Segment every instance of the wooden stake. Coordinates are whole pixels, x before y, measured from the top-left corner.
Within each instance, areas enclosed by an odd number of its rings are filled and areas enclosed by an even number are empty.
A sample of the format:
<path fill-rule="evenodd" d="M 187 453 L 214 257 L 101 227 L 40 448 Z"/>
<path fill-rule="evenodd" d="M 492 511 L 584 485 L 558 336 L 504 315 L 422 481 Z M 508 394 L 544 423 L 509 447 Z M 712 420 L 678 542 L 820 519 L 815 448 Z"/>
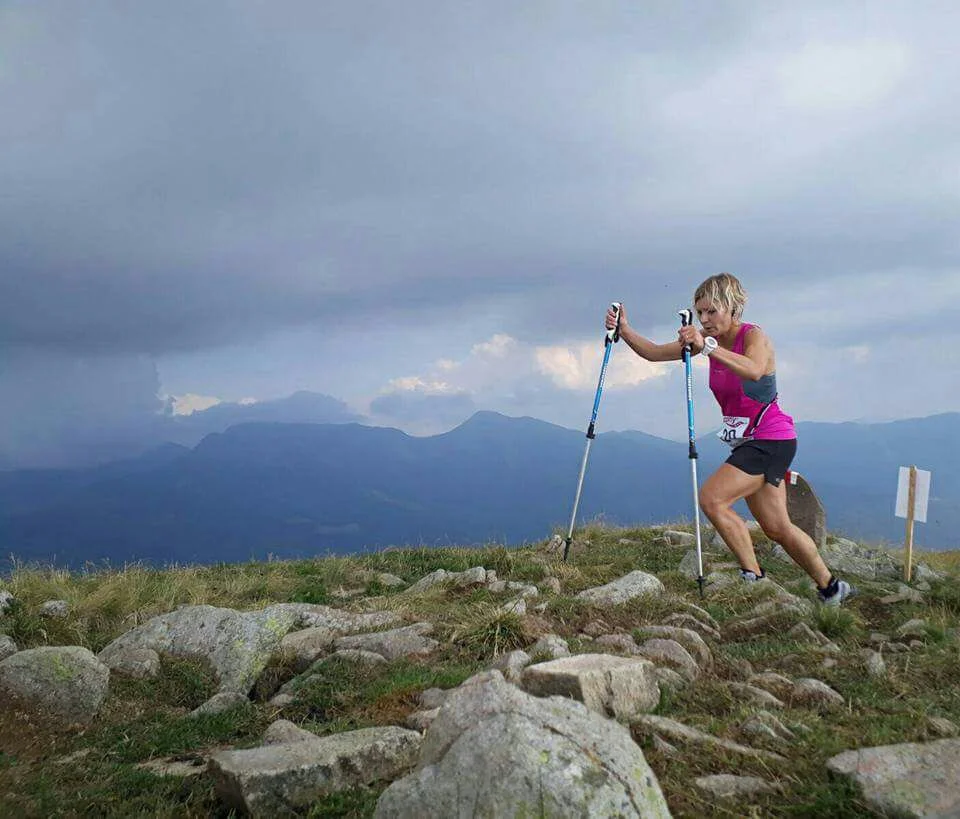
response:
<path fill-rule="evenodd" d="M 917 470 L 915 466 L 910 466 L 909 471 L 909 481 L 906 526 L 906 535 L 905 546 L 906 554 L 904 564 L 904 578 L 906 582 L 910 582 L 912 573 L 912 562 L 914 519 L 915 498 L 916 494 Z"/>

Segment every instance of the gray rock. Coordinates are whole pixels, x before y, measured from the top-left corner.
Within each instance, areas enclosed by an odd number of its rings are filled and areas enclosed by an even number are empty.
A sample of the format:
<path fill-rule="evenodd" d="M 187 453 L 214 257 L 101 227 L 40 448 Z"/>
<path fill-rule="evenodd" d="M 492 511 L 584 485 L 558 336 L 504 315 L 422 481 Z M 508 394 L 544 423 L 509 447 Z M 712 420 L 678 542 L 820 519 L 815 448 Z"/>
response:
<path fill-rule="evenodd" d="M 602 635 L 595 640 L 593 645 L 597 649 L 602 649 L 606 651 L 628 655 L 632 655 L 636 653 L 638 647 L 634 639 L 631 635 L 622 633 Z"/>
<path fill-rule="evenodd" d="M 786 489 L 788 513 L 791 521 L 811 537 L 811 538 L 821 552 L 826 544 L 826 514 L 822 503 L 810 485 L 803 476 L 793 472 L 796 483 L 787 482 Z"/>
<path fill-rule="evenodd" d="M 738 572 L 728 571 L 711 571 L 706 575 L 705 591 L 710 593 L 711 595 L 741 584 L 742 580 Z"/>
<path fill-rule="evenodd" d="M 744 720 L 739 729 L 747 738 L 765 740 L 779 746 L 783 746 L 795 741 L 796 737 L 777 717 L 766 711 L 760 711 Z"/>
<path fill-rule="evenodd" d="M 390 726 L 364 729 L 299 741 L 268 745 L 257 748 L 219 752 L 211 757 L 208 768 L 219 797 L 230 807 L 256 817 L 274 817 L 308 809 L 322 795 L 401 776 L 415 765 L 422 738 L 418 732 Z"/>
<path fill-rule="evenodd" d="M 833 572 L 839 575 L 854 575 L 875 580 L 890 579 L 899 579 L 902 575 L 902 569 L 890 554 L 882 551 L 865 548 L 854 542 L 843 538 L 838 538 L 826 543 L 820 550 L 823 559 Z"/>
<path fill-rule="evenodd" d="M 948 575 L 946 573 L 933 569 L 923 562 L 918 562 L 913 568 L 913 579 L 919 589 L 921 583 L 926 583 L 929 591 L 929 583 L 932 581 L 942 581 L 946 579 Z"/>
<path fill-rule="evenodd" d="M 656 681 L 661 689 L 676 692 L 682 691 L 688 687 L 689 683 L 688 679 L 673 669 L 657 666 L 655 672 Z"/>
<path fill-rule="evenodd" d="M 689 614 L 683 613 L 675 613 L 664 618 L 663 625 L 670 626 L 692 630 L 696 632 L 706 639 L 720 641 L 722 638 L 719 630 Z"/>
<path fill-rule="evenodd" d="M 0 616 L 6 615 L 13 607 L 15 600 L 14 596 L 8 591 L 0 588 Z"/>
<path fill-rule="evenodd" d="M 868 638 L 868 642 L 875 645 L 881 645 L 890 642 L 890 637 L 885 634 L 877 632 L 872 632 Z"/>
<path fill-rule="evenodd" d="M 703 559 L 704 567 L 704 571 L 707 572 L 708 565 L 703 557 L 699 559 L 696 550 L 694 549 L 687 552 L 681 560 L 677 568 L 679 573 L 691 580 L 696 580 L 699 575 L 700 563 Z"/>
<path fill-rule="evenodd" d="M 135 679 L 150 679 L 155 678 L 159 675 L 161 666 L 161 658 L 157 652 L 148 648 L 131 648 L 116 654 L 111 663 L 111 671 L 115 673 Z"/>
<path fill-rule="evenodd" d="M 821 645 L 823 644 L 813 629 L 804 622 L 799 622 L 787 631 L 787 637 L 799 643 L 810 645 Z"/>
<path fill-rule="evenodd" d="M 505 591 L 519 592 L 519 597 L 526 599 L 534 598 L 539 595 L 539 591 L 535 585 L 511 581 L 498 580 L 486 586 L 491 593 L 501 593 Z"/>
<path fill-rule="evenodd" d="M 847 751 L 831 758 L 827 763 L 828 769 L 836 774 L 850 778 L 860 786 L 865 803 L 880 814 L 910 817 L 960 817 L 960 788 L 956 787 L 960 779 L 960 739 L 943 739 L 925 743 L 908 743 Z"/>
<path fill-rule="evenodd" d="M 245 706 L 249 704 L 249 699 L 245 695 L 235 692 L 227 692 L 217 693 L 200 706 L 188 714 L 188 717 L 197 717 L 205 715 L 210 715 L 222 713 L 240 707 Z"/>
<path fill-rule="evenodd" d="M 927 635 L 926 628 L 927 624 L 925 619 L 920 618 L 907 621 L 897 629 L 896 633 L 899 638 L 910 638 L 925 639 Z"/>
<path fill-rule="evenodd" d="M 781 562 L 792 563 L 792 559 L 783 547 L 779 543 L 775 543 L 770 553 L 770 557 Z"/>
<path fill-rule="evenodd" d="M 637 630 L 641 637 L 649 637 L 673 640 L 680 644 L 692 655 L 700 669 L 707 672 L 713 669 L 714 661 L 712 653 L 700 634 L 691 629 L 673 626 L 654 626 L 642 626 Z"/>
<path fill-rule="evenodd" d="M 788 699 L 792 694 L 795 683 L 787 677 L 781 674 L 774 672 L 763 672 L 754 675 L 749 678 L 748 682 L 769 692 L 782 699 Z"/>
<path fill-rule="evenodd" d="M 957 725 L 948 719 L 939 717 L 928 717 L 927 722 L 930 732 L 935 736 L 946 738 L 956 737 L 960 732 Z"/>
<path fill-rule="evenodd" d="M 665 530 L 662 534 L 672 546 L 695 546 L 696 542 L 695 534 L 676 530 Z"/>
<path fill-rule="evenodd" d="M 781 633 L 787 628 L 796 623 L 798 619 L 804 616 L 804 612 L 793 607 L 785 606 L 772 613 L 757 617 L 735 620 L 724 624 L 723 635 L 727 640 L 740 641 L 762 634 Z"/>
<path fill-rule="evenodd" d="M 395 575 L 388 573 L 378 573 L 375 578 L 376 582 L 387 588 L 396 588 L 405 585 L 405 581 L 401 578 Z"/>
<path fill-rule="evenodd" d="M 521 815 L 525 810 L 532 816 L 615 816 L 666 819 L 670 814 L 653 772 L 625 728 L 586 709 L 582 704 L 561 698 L 537 699 L 498 679 L 492 678 L 456 689 L 425 735 L 420 763 L 414 774 L 395 782 L 382 793 L 374 815 L 380 819 L 421 819 L 428 816 L 458 817 L 463 816 L 492 817 Z"/>
<path fill-rule="evenodd" d="M 278 709 L 286 708 L 292 705 L 296 702 L 296 696 L 290 693 L 278 693 L 269 700 L 268 703 L 271 707 Z"/>
<path fill-rule="evenodd" d="M 273 604 L 262 613 L 274 617 L 294 617 L 294 623 L 287 631 L 319 627 L 324 627 L 340 635 L 352 634 L 364 631 L 388 628 L 402 622 L 402 618 L 393 612 L 379 611 L 360 613 L 349 612 L 317 604 L 297 603 Z"/>
<path fill-rule="evenodd" d="M 41 714 L 57 716 L 69 722 L 88 724 L 96 717 L 108 693 L 110 670 L 85 648 L 73 646 L 61 647 L 44 647 L 20 651 L 0 661 L 0 708 L 15 699 L 16 704 Z"/>
<path fill-rule="evenodd" d="M 316 734 L 301 728 L 291 721 L 281 719 L 273 722 L 268 726 L 262 742 L 263 746 L 286 744 L 294 742 L 310 741 L 318 739 Z"/>
<path fill-rule="evenodd" d="M 759 777 L 728 774 L 719 774 L 699 777 L 694 780 L 694 786 L 706 796 L 715 800 L 744 800 L 760 794 L 774 793 L 778 790 L 774 785 Z"/>
<path fill-rule="evenodd" d="M 766 690 L 757 686 L 747 683 L 733 682 L 729 682 L 728 686 L 732 694 L 741 699 L 748 704 L 763 708 L 771 708 L 782 709 L 786 706 L 782 701 L 773 694 Z"/>
<path fill-rule="evenodd" d="M 841 707 L 846 703 L 842 695 L 821 681 L 813 678 L 803 678 L 796 682 L 790 694 L 791 704 L 812 707 L 822 712 Z"/>
<path fill-rule="evenodd" d="M 665 590 L 663 585 L 659 579 L 652 575 L 636 570 L 608 584 L 584 590 L 578 594 L 577 598 L 600 606 L 609 605 L 617 605 L 642 596 L 660 596 Z"/>
<path fill-rule="evenodd" d="M 486 585 L 488 581 L 487 570 L 482 567 L 475 567 L 462 572 L 449 572 L 439 569 L 425 576 L 407 589 L 405 593 L 410 594 L 417 594 L 422 593 L 438 585 L 443 585 L 453 588 L 467 588 L 473 586 Z"/>
<path fill-rule="evenodd" d="M 491 667 L 500 671 L 508 682 L 515 684 L 519 684 L 521 679 L 523 670 L 531 663 L 532 659 L 528 653 L 522 650 L 515 650 L 499 656 Z"/>
<path fill-rule="evenodd" d="M 644 714 L 636 718 L 632 723 L 632 727 L 639 732 L 648 734 L 656 732 L 671 740 L 723 750 L 743 756 L 766 761 L 783 761 L 783 756 L 770 751 L 748 747 L 728 740 L 721 739 L 667 717 Z"/>
<path fill-rule="evenodd" d="M 675 757 L 679 755 L 679 751 L 675 746 L 668 742 L 658 735 L 654 734 L 652 739 L 654 750 L 663 755 L 671 757 Z"/>
<path fill-rule="evenodd" d="M 53 619 L 63 619 L 69 617 L 69 603 L 64 600 L 51 600 L 43 603 L 40 608 L 40 612 L 41 616 Z"/>
<path fill-rule="evenodd" d="M 518 616 L 524 616 L 527 612 L 526 599 L 523 597 L 518 597 L 500 606 L 500 611 L 509 614 L 514 614 Z"/>
<path fill-rule="evenodd" d="M 534 659 L 556 659 L 570 656 L 569 648 L 566 640 L 555 634 L 547 634 L 540 637 L 528 651 L 529 656 Z"/>
<path fill-rule="evenodd" d="M 365 665 L 372 666 L 386 664 L 389 660 L 381 654 L 376 652 L 363 649 L 342 648 L 335 651 L 317 661 L 313 666 L 318 669 L 325 662 L 341 659 Z"/>
<path fill-rule="evenodd" d="M 586 624 L 581 633 L 592 638 L 597 638 L 605 634 L 610 633 L 611 627 L 605 622 L 599 620 L 595 620 Z"/>
<path fill-rule="evenodd" d="M 439 714 L 441 709 L 437 708 L 417 711 L 412 713 L 405 719 L 404 724 L 406 728 L 423 733 L 426 731 Z"/>
<path fill-rule="evenodd" d="M 1 661 L 18 652 L 18 648 L 14 640 L 7 635 L 0 634 L 0 661 Z"/>
<path fill-rule="evenodd" d="M 433 652 L 440 645 L 437 641 L 426 636 L 434 631 L 431 623 L 421 622 L 412 625 L 390 630 L 337 638 L 334 643 L 335 649 L 360 649 L 378 654 L 390 661 L 409 656 L 425 656 Z"/>
<path fill-rule="evenodd" d="M 886 666 L 882 656 L 879 652 L 868 649 L 864 649 L 861 653 L 868 675 L 874 678 L 885 678 L 887 671 Z"/>
<path fill-rule="evenodd" d="M 438 709 L 444 704 L 449 694 L 448 690 L 433 687 L 423 691 L 419 694 L 418 699 L 421 709 L 428 710 Z"/>
<path fill-rule="evenodd" d="M 677 641 L 670 639 L 653 638 L 647 640 L 638 647 L 637 653 L 658 665 L 665 665 L 672 668 L 682 675 L 689 681 L 695 681 L 701 672 L 697 663 L 687 650 Z"/>
<path fill-rule="evenodd" d="M 528 666 L 522 674 L 521 685 L 526 692 L 536 696 L 563 696 L 582 702 L 589 710 L 623 721 L 631 719 L 638 714 L 650 711 L 658 705 L 660 694 L 652 663 L 639 658 L 625 658 L 602 654 L 583 654 Z"/>
<path fill-rule="evenodd" d="M 103 649 L 98 656 L 109 667 L 122 668 L 130 662 L 129 652 L 148 648 L 162 656 L 203 661 L 208 664 L 218 679 L 220 692 L 229 691 L 248 693 L 287 633 L 298 621 L 300 615 L 286 606 L 273 606 L 258 612 L 240 613 L 235 610 L 205 606 L 187 606 L 152 619 L 115 640 Z"/>
<path fill-rule="evenodd" d="M 685 612 L 693 616 L 700 622 L 707 625 L 719 633 L 719 625 L 713 617 L 704 609 L 692 603 L 682 600 L 671 601 L 683 608 Z"/>
<path fill-rule="evenodd" d="M 302 672 L 319 658 L 329 652 L 339 633 L 324 626 L 317 626 L 287 633 L 280 642 L 280 654 L 283 662 L 288 663 L 298 672 Z"/>

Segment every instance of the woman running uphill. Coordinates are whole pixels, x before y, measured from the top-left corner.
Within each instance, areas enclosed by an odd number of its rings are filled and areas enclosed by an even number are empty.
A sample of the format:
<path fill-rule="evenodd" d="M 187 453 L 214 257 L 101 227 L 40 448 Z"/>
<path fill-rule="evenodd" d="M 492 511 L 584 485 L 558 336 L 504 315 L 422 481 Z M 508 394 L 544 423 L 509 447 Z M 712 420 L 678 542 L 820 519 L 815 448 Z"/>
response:
<path fill-rule="evenodd" d="M 718 435 L 734 449 L 728 460 L 701 486 L 699 500 L 702 509 L 740 563 L 742 579 L 752 582 L 766 577 L 757 560 L 748 528 L 731 507 L 742 498 L 768 538 L 781 544 L 790 556 L 816 583 L 820 600 L 827 605 L 836 606 L 856 592 L 847 582 L 833 577 L 821 558 L 812 539 L 789 519 L 783 479 L 796 453 L 797 443 L 793 419 L 782 411 L 777 402 L 774 347 L 760 327 L 740 321 L 747 297 L 737 277 L 723 272 L 704 281 L 695 292 L 694 305 L 703 333 L 691 324 L 680 329 L 678 341 L 659 345 L 639 335 L 628 325 L 625 310 L 620 309 L 620 337 L 641 357 L 652 362 L 682 359 L 682 347 L 689 343 L 693 354 L 702 353 L 709 357 L 709 386 L 720 405 L 723 416 L 723 428 Z M 611 309 L 606 316 L 606 329 L 614 329 L 617 319 Z"/>

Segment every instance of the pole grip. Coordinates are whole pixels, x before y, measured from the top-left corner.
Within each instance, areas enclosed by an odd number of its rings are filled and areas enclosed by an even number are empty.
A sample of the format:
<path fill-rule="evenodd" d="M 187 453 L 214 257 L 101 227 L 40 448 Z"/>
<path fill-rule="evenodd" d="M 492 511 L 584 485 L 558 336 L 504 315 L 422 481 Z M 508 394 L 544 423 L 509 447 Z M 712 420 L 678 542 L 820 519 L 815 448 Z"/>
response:
<path fill-rule="evenodd" d="M 678 314 L 680 318 L 682 327 L 688 326 L 693 323 L 693 314 L 691 310 L 687 309 L 678 310 Z M 683 346 L 684 352 L 688 354 L 691 353 L 691 346 L 688 344 Z"/>
<path fill-rule="evenodd" d="M 620 302 L 611 302 L 611 308 L 616 316 L 616 325 L 612 330 L 608 330 L 605 337 L 605 343 L 615 343 L 619 341 L 620 335 L 619 326 L 620 328 L 620 316 L 622 305 Z"/>

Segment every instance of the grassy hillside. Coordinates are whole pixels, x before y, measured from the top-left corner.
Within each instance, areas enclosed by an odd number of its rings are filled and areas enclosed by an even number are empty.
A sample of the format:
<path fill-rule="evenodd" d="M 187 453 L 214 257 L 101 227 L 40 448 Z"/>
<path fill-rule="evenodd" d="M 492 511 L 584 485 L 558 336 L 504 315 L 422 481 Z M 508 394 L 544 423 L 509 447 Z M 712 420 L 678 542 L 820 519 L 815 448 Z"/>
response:
<path fill-rule="evenodd" d="M 574 653 L 592 651 L 580 632 L 592 620 L 629 632 L 676 610 L 683 600 L 700 604 L 722 625 L 758 603 L 739 584 L 698 599 L 696 585 L 675 570 L 686 549 L 664 544 L 657 529 L 587 528 L 567 565 L 535 548 L 429 549 L 395 550 L 360 556 L 152 570 L 137 565 L 110 572 L 76 573 L 21 567 L 0 582 L 19 601 L 0 626 L 22 649 L 45 645 L 82 645 L 96 652 L 122 632 L 182 604 L 206 604 L 252 610 L 277 601 L 322 603 L 356 611 L 390 610 L 410 621 L 434 622 L 442 648 L 431 657 L 368 668 L 332 663 L 284 716 L 319 734 L 377 725 L 398 724 L 418 708 L 417 694 L 428 687 L 453 687 L 508 650 L 527 647 L 545 632 L 564 636 Z M 663 696 L 657 711 L 718 736 L 737 739 L 736 728 L 752 709 L 731 697 L 725 681 L 739 679 L 745 659 L 757 670 L 790 668 L 790 675 L 817 677 L 843 693 L 848 707 L 822 719 L 809 711 L 789 709 L 780 714 L 784 723 L 798 729 L 787 764 L 732 760 L 717 753 L 680 745 L 678 757 L 670 757 L 639 739 L 676 816 L 737 815 L 805 816 L 871 816 L 854 789 L 827 776 L 824 760 L 848 748 L 929 739 L 928 717 L 939 716 L 960 724 L 960 688 L 956 680 L 960 646 L 956 631 L 960 621 L 960 552 L 919 554 L 930 566 L 952 572 L 951 582 L 934 583 L 921 602 L 879 603 L 897 582 L 861 582 L 861 596 L 842 610 L 819 609 L 806 620 L 841 646 L 836 665 L 824 668 L 824 654 L 778 635 L 712 644 L 716 668 L 682 693 Z M 36 816 L 225 816 L 208 779 L 201 773 L 206 754 L 222 747 L 254 746 L 279 712 L 265 703 L 271 692 L 257 687 L 246 707 L 224 714 L 187 720 L 184 715 L 207 699 L 216 687 L 204 666 L 168 660 L 158 680 L 111 679 L 110 697 L 96 722 L 82 733 L 0 710 L 0 814 Z M 558 577 L 563 592 L 542 594 L 545 611 L 520 617 L 500 611 L 504 599 L 485 589 L 462 590 L 434 589 L 417 596 L 389 590 L 370 579 L 373 572 L 389 572 L 411 582 L 438 568 L 459 571 L 480 565 L 496 570 L 500 579 L 535 582 Z M 691 788 L 692 778 L 707 773 L 732 772 L 777 780 L 783 794 L 758 797 L 734 812 L 705 803 Z M 666 596 L 600 610 L 573 597 L 583 589 L 610 581 L 636 568 L 658 575 L 669 591 Z M 879 680 L 864 676 L 857 654 L 872 632 L 888 633 L 915 616 L 927 619 L 927 637 L 909 653 L 885 655 L 888 674 Z M 363 789 L 330 797 L 315 806 L 311 816 L 370 816 L 379 790 Z M 798 596 L 813 599 L 813 588 L 795 566 L 765 561 L 776 581 Z M 71 614 L 63 621 L 41 618 L 39 606 L 50 598 L 68 600 Z M 288 680 L 294 672 L 278 665 L 261 679 Z M 163 775 L 156 764 L 180 764 L 176 775 Z M 762 557 L 772 546 L 760 536 L 756 543 Z"/>

